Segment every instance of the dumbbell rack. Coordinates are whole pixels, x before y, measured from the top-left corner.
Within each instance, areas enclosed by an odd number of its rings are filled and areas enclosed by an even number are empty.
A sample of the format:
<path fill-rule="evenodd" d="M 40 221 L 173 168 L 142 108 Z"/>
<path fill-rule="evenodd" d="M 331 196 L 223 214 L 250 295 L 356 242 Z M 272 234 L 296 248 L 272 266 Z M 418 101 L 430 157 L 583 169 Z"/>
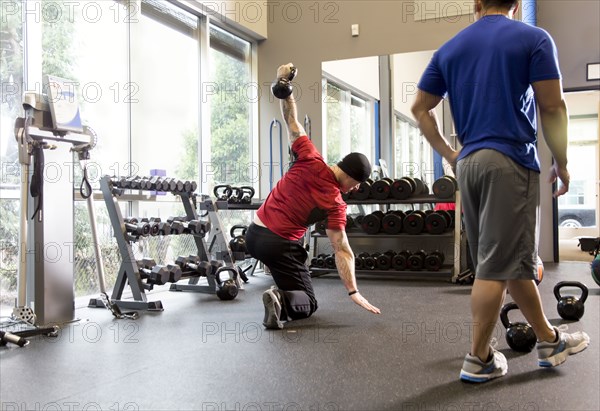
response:
<path fill-rule="evenodd" d="M 408 234 L 404 233 L 394 234 L 387 234 L 383 233 L 373 234 L 348 231 L 347 235 L 351 243 L 359 243 L 352 246 L 357 255 L 360 249 L 374 240 L 378 241 L 392 239 L 399 245 L 398 249 L 402 249 L 402 242 L 408 240 L 414 241 L 438 239 L 452 242 L 453 258 L 452 264 L 444 264 L 439 271 L 420 270 L 416 271 L 406 270 L 401 271 L 391 270 L 356 270 L 354 273 L 362 275 L 427 279 L 449 279 L 455 283 L 461 271 L 461 255 L 462 251 L 461 242 L 461 225 L 460 221 L 461 209 L 460 195 L 457 191 L 454 197 L 441 199 L 433 195 L 423 195 L 411 197 L 405 200 L 388 199 L 382 200 L 370 199 L 358 201 L 354 200 L 346 200 L 347 205 L 372 205 L 387 206 L 401 204 L 422 204 L 445 203 L 455 203 L 455 211 L 456 219 L 454 230 L 439 234 Z M 319 268 L 311 267 L 311 276 L 316 277 L 337 271 L 330 268 Z M 312 235 L 314 255 L 318 255 L 317 241 L 328 236 L 313 231 Z"/>
<path fill-rule="evenodd" d="M 140 272 L 130 242 L 127 238 L 127 233 L 116 193 L 110 176 L 105 176 L 100 179 L 100 186 L 114 232 L 122 260 L 112 293 L 111 300 L 121 308 L 127 309 L 153 311 L 163 311 L 162 301 L 148 301 Z M 211 223 L 210 242 L 219 246 L 219 252 L 215 252 L 215 258 L 223 261 L 226 266 L 233 266 L 231 255 L 227 248 L 228 244 L 224 236 L 220 219 L 216 215 L 209 213 L 210 223 Z M 208 285 L 198 285 L 199 277 L 191 277 L 188 284 L 173 283 L 170 289 L 174 291 L 191 291 L 215 294 L 217 287 L 216 280 L 212 275 L 207 276 Z M 198 220 L 195 210 L 196 194 L 185 192 L 176 192 L 183 204 L 187 220 Z M 203 237 L 192 233 L 201 261 L 210 261 L 212 249 L 206 245 Z M 122 300 L 126 283 L 130 286 L 133 300 Z M 89 307 L 105 307 L 103 302 L 98 299 L 90 299 Z M 239 288 L 243 288 L 237 275 L 236 281 Z"/>
<path fill-rule="evenodd" d="M 215 201 L 202 201 L 199 205 L 200 210 L 207 211 L 209 216 L 213 215 L 212 218 L 218 218 L 218 212 L 221 211 L 231 210 L 250 211 L 255 211 L 259 209 L 263 202 L 259 200 L 252 200 L 247 203 L 232 203 L 225 200 L 217 200 Z M 233 253 L 230 249 L 230 254 L 232 257 L 234 262 L 238 263 L 238 267 L 241 269 L 240 263 L 249 259 L 251 260 L 249 264 L 247 264 L 245 269 L 243 269 L 244 273 L 249 272 L 249 275 L 253 275 L 258 264 L 258 260 L 256 260 L 247 255 L 240 253 Z M 228 242 L 226 247 L 229 247 Z"/>

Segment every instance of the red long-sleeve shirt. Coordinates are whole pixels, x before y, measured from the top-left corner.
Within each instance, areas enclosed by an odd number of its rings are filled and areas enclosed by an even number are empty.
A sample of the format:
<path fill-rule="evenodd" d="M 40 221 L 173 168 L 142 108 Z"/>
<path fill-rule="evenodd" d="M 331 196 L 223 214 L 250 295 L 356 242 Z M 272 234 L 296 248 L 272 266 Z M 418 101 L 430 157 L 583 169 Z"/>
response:
<path fill-rule="evenodd" d="M 302 237 L 309 225 L 327 218 L 327 229 L 345 229 L 346 221 L 346 210 L 347 206 L 341 196 L 340 186 L 331 170 L 315 147 L 307 136 L 302 136 L 296 140 L 292 146 L 292 150 L 296 159 L 291 166 L 268 196 L 257 212 L 258 217 L 273 233 L 290 240 L 296 240 Z"/>

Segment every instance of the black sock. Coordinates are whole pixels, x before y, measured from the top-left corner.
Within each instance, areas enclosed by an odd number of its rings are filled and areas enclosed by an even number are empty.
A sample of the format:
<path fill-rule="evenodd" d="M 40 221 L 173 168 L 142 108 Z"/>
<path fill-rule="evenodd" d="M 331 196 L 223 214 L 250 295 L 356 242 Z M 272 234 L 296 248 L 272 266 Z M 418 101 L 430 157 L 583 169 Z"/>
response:
<path fill-rule="evenodd" d="M 553 330 L 556 336 L 554 341 L 552 342 L 555 343 L 559 341 L 559 335 L 557 330 L 555 329 Z"/>

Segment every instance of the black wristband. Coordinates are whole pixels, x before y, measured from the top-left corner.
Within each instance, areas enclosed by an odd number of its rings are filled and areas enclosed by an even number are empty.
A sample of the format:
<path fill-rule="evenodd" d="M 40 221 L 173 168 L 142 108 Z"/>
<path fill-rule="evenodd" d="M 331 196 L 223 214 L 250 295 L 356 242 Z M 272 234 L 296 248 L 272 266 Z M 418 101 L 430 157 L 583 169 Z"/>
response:
<path fill-rule="evenodd" d="M 350 292 L 349 291 L 348 295 L 351 296 L 359 292 L 357 291 L 359 290 L 355 290 Z"/>

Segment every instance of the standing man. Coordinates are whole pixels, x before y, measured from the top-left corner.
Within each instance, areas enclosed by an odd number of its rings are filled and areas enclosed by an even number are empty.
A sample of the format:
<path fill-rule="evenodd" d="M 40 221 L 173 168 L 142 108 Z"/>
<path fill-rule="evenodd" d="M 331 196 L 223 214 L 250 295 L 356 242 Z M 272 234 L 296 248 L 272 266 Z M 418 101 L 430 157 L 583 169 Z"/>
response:
<path fill-rule="evenodd" d="M 552 183 L 558 179 L 561 183 L 554 195 L 558 196 L 568 192 L 569 174 L 567 167 L 567 109 L 564 101 L 555 43 L 546 31 L 511 19 L 518 8 L 518 0 L 475 0 L 475 22 L 446 43 L 434 54 L 419 83 L 419 89 L 412 111 L 422 132 L 430 143 L 457 171 L 457 177 L 464 210 L 464 221 L 476 272 L 471 297 L 471 305 L 474 327 L 470 353 L 466 355 L 460 375 L 462 381 L 483 382 L 507 374 L 507 362 L 505 356 L 490 346 L 491 335 L 497 321 L 507 288 L 537 336 L 538 365 L 544 367 L 557 366 L 566 360 L 567 356 L 584 350 L 589 344 L 589 337 L 585 332 L 563 333 L 549 323 L 543 311 L 534 275 L 536 270 L 537 240 L 536 230 L 539 202 L 539 163 L 536 146 L 537 139 L 536 102 L 539 109 L 544 138 L 554 158 L 550 173 Z M 459 141 L 463 147 L 461 151 L 455 151 L 440 133 L 434 109 L 447 94 L 449 100 Z"/>
<path fill-rule="evenodd" d="M 352 301 L 370 312 L 379 314 L 380 310 L 369 303 L 359 292 L 356 284 L 353 253 L 345 232 L 347 204 L 342 200 L 341 194 L 356 188 L 360 183 L 367 180 L 371 173 L 371 166 L 366 156 L 360 153 L 350 153 L 336 165 L 328 166 L 307 136 L 303 126 L 298 122 L 296 104 L 292 94 L 280 100 L 282 115 L 287 127 L 288 135 L 295 160 L 289 170 L 276 185 L 257 212 L 253 223 L 249 227 L 246 234 L 247 245 L 249 253 L 268 267 L 277 286 L 265 291 L 262 296 L 265 308 L 264 327 L 271 329 L 282 329 L 284 321 L 307 318 L 317 310 L 317 302 L 306 262 L 308 255 L 302 240 L 308 227 L 318 221 L 327 220 L 327 234 L 332 246 L 339 275 Z M 278 67 L 277 79 L 289 79 L 293 68 L 292 63 Z"/>

